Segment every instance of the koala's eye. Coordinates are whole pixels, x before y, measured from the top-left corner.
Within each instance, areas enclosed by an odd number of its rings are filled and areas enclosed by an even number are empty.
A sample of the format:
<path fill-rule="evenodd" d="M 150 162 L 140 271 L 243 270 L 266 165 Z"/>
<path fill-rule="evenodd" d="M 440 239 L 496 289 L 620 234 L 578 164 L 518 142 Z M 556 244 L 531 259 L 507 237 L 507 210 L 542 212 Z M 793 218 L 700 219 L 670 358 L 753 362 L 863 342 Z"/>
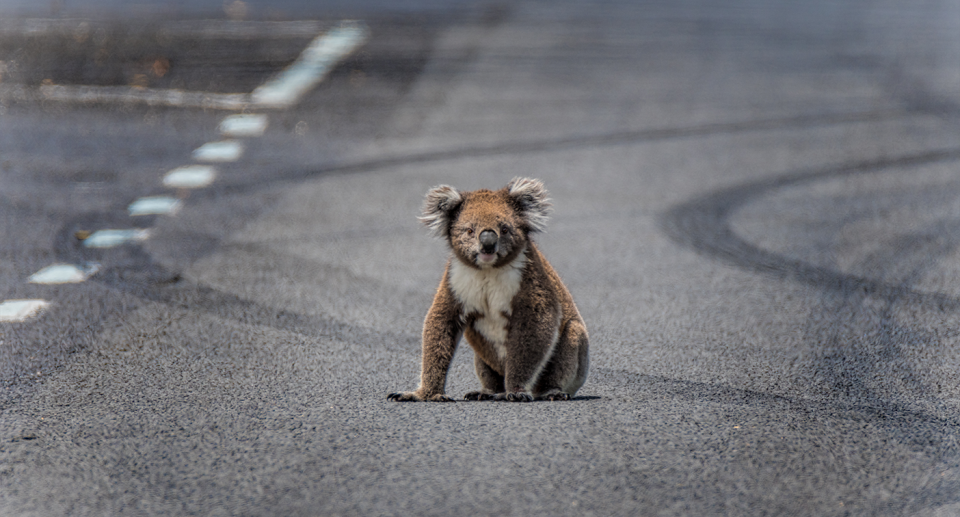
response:
<path fill-rule="evenodd" d="M 508 225 L 504 224 L 503 223 L 500 227 L 501 234 L 509 234 L 511 230 L 511 229 Z"/>
<path fill-rule="evenodd" d="M 468 227 L 465 231 L 468 236 L 473 236 L 474 234 L 474 230 L 472 227 Z"/>

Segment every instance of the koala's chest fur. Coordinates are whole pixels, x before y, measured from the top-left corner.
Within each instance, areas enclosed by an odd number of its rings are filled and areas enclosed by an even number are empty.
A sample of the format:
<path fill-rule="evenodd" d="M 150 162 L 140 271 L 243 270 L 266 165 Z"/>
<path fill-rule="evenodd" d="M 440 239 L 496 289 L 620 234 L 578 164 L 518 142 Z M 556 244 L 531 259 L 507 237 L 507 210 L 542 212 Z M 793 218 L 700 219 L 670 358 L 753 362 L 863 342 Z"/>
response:
<path fill-rule="evenodd" d="M 450 270 L 450 288 L 462 306 L 462 317 L 466 320 L 468 316 L 472 316 L 472 327 L 495 347 L 496 352 L 501 359 L 506 356 L 506 343 L 509 325 L 509 318 L 512 313 L 511 303 L 520 290 L 524 268 L 526 264 L 526 253 L 521 253 L 512 262 L 502 267 L 478 270 L 453 259 Z"/>

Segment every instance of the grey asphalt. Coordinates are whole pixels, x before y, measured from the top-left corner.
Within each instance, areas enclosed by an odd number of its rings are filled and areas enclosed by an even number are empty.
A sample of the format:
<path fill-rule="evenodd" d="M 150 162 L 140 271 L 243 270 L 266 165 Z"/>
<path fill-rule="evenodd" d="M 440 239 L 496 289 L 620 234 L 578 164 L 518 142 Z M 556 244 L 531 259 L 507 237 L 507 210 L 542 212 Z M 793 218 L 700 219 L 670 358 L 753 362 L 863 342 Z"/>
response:
<path fill-rule="evenodd" d="M 153 233 L 145 244 L 92 253 L 73 237 L 80 230 L 128 223 L 125 205 L 138 196 L 161 192 L 160 173 L 189 161 L 190 150 L 214 138 L 222 112 L 135 106 L 85 106 L 5 100 L 0 117 L 1 298 L 45 297 L 56 305 L 35 321 L 0 325 L 0 515 L 960 515 L 960 10 L 952 2 L 863 2 L 551 2 L 480 3 L 411 13 L 364 11 L 372 39 L 295 108 L 269 114 L 271 127 L 208 189 L 191 193 L 179 215 L 146 220 Z M 393 403 L 387 393 L 416 388 L 419 371 L 419 331 L 446 259 L 444 245 L 418 226 L 416 216 L 425 190 L 442 182 L 466 189 L 501 186 L 515 175 L 541 177 L 554 198 L 555 214 L 538 243 L 574 295 L 591 335 L 591 374 L 575 400 L 561 403 Z M 83 285 L 26 285 L 24 278 L 52 261 L 100 260 L 105 269 Z M 478 386 L 465 345 L 454 359 L 447 390 L 455 398 Z"/>

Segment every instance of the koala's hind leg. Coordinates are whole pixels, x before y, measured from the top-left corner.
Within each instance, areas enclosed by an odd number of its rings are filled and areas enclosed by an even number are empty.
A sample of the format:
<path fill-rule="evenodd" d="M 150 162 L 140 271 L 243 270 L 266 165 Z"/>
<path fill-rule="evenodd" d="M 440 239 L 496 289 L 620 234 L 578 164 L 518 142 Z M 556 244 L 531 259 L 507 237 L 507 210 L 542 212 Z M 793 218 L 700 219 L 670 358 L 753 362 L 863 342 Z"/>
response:
<path fill-rule="evenodd" d="M 477 375 L 481 382 L 482 390 L 469 392 L 463 397 L 467 400 L 493 400 L 497 394 L 505 392 L 504 383 L 504 378 L 483 361 L 479 356 L 475 355 L 475 367 Z"/>
<path fill-rule="evenodd" d="M 585 326 L 578 320 L 572 320 L 567 324 L 558 341 L 551 359 L 546 366 L 538 379 L 534 389 L 534 395 L 537 400 L 568 400 L 573 397 L 585 381 L 588 368 L 588 338 Z"/>

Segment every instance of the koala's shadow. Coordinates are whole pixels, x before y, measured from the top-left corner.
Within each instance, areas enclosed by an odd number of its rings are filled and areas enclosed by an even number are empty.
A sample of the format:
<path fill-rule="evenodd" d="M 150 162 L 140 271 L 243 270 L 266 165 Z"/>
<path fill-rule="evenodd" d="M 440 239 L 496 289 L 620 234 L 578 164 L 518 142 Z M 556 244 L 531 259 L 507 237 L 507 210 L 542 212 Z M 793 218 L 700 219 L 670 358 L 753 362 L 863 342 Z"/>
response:
<path fill-rule="evenodd" d="M 583 402 L 596 400 L 600 400 L 604 397 L 596 396 L 576 396 L 568 400 L 562 401 L 536 400 L 527 403 L 554 403 Z M 482 400 L 466 400 L 460 399 L 455 402 L 462 403 L 502 403 L 506 401 Z"/>

